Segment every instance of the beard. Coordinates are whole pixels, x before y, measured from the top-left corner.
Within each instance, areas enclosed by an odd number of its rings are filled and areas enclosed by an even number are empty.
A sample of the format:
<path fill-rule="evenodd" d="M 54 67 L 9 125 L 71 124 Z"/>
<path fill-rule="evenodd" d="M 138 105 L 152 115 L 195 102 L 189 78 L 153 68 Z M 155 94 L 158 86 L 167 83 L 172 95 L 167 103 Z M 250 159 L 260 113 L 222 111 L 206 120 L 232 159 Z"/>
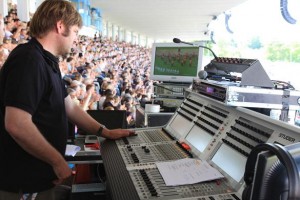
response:
<path fill-rule="evenodd" d="M 59 55 L 64 56 L 69 53 L 71 52 L 71 46 L 70 48 L 67 44 L 66 46 L 65 43 L 62 43 L 62 44 L 59 51 Z M 63 38 L 64 36 L 66 40 L 70 35 L 70 30 L 68 27 L 62 34 Z"/>
<path fill-rule="evenodd" d="M 65 37 L 71 36 L 70 35 L 70 28 L 66 28 L 64 32 L 61 34 Z"/>

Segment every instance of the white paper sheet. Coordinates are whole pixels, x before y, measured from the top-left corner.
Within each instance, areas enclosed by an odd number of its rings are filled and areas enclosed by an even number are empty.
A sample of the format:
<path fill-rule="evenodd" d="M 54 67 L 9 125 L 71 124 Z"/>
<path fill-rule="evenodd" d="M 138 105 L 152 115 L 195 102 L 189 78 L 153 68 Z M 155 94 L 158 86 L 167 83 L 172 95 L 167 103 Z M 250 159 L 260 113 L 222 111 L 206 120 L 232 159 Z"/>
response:
<path fill-rule="evenodd" d="M 78 151 L 82 150 L 81 149 L 79 146 L 73 145 L 67 145 L 65 155 L 68 156 L 73 156 L 74 157 Z"/>
<path fill-rule="evenodd" d="M 198 159 L 184 158 L 186 159 L 180 159 L 180 160 L 164 162 L 156 163 L 157 166 L 167 186 L 174 186 L 179 185 L 192 184 L 200 182 L 212 180 L 219 179 L 224 177 L 220 172 L 211 166 L 205 161 L 202 161 Z"/>

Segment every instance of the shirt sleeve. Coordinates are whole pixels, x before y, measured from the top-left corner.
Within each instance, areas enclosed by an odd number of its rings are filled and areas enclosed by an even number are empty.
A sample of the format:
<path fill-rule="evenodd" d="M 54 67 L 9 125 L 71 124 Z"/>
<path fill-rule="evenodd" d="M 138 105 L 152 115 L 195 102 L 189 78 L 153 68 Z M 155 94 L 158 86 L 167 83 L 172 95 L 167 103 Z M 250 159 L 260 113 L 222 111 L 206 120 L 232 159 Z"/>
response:
<path fill-rule="evenodd" d="M 20 57 L 10 59 L 10 60 L 6 76 L 7 76 L 6 87 L 5 85 L 4 106 L 11 106 L 19 108 L 33 114 L 37 108 L 40 101 L 43 96 L 44 88 L 48 86 L 46 86 L 46 82 L 45 69 L 44 62 L 39 62 L 37 57 L 26 57 L 22 55 L 17 55 Z"/>

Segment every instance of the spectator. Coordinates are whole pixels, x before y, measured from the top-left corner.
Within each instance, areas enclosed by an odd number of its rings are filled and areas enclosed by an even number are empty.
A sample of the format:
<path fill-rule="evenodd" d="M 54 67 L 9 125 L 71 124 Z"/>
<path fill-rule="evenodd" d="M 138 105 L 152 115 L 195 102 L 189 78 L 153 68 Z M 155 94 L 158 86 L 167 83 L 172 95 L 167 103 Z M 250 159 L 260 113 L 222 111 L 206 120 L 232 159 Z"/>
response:
<path fill-rule="evenodd" d="M 84 110 L 96 110 L 98 107 L 98 102 L 100 98 L 100 97 L 95 91 L 95 86 L 92 84 L 90 84 L 86 86 L 86 92 L 87 90 L 85 100 L 83 107 Z"/>
<path fill-rule="evenodd" d="M 1 69 L 6 59 L 6 57 L 4 53 L 1 49 L 2 49 L 2 44 L 0 44 L 0 69 Z"/>
<path fill-rule="evenodd" d="M 58 56 L 63 56 L 69 52 L 82 24 L 81 17 L 70 1 L 46 0 L 37 9 L 31 21 L 30 31 L 33 38 L 27 43 L 20 46 L 12 51 L 1 69 L 0 78 L 0 107 L 1 111 L 0 136 L 0 159 L 6 162 L 0 164 L 0 199 L 23 199 L 27 196 L 36 196 L 37 199 L 54 200 L 54 186 L 58 184 L 71 175 L 71 170 L 64 158 L 66 146 L 66 136 L 69 120 L 88 132 L 112 139 L 120 138 L 134 133 L 129 130 L 118 129 L 109 130 L 92 118 L 86 112 L 73 102 L 67 92 L 59 70 Z"/>
<path fill-rule="evenodd" d="M 107 108 L 106 106 L 104 110 L 114 110 L 116 109 L 112 106 L 107 106 Z"/>
<path fill-rule="evenodd" d="M 2 50 L 4 54 L 4 56 L 8 57 L 9 54 L 12 48 L 11 42 L 11 38 L 5 38 L 3 39 Z"/>
<path fill-rule="evenodd" d="M 103 103 L 103 109 L 105 110 L 106 107 L 112 107 L 116 110 L 118 110 L 119 99 L 118 101 L 113 94 L 111 95 L 107 95 Z"/>
<path fill-rule="evenodd" d="M 67 68 L 68 74 L 73 74 L 71 73 L 75 72 L 75 65 L 74 67 L 75 62 L 74 58 L 70 56 L 70 58 L 69 56 L 66 60 L 67 64 Z"/>
<path fill-rule="evenodd" d="M 19 39 L 20 43 L 23 43 L 27 41 L 28 39 L 27 29 L 24 27 L 22 28 L 21 29 Z"/>
<path fill-rule="evenodd" d="M 11 21 L 5 21 L 4 23 L 5 25 L 4 30 L 5 34 L 4 37 L 7 38 L 11 38 L 13 35 L 13 33 L 11 32 L 13 28 L 14 23 L 12 22 L 14 21 L 9 20 Z"/>
<path fill-rule="evenodd" d="M 4 20 L 2 14 L 0 14 L 0 42 L 3 41 L 5 34 L 4 27 L 5 29 Z"/>

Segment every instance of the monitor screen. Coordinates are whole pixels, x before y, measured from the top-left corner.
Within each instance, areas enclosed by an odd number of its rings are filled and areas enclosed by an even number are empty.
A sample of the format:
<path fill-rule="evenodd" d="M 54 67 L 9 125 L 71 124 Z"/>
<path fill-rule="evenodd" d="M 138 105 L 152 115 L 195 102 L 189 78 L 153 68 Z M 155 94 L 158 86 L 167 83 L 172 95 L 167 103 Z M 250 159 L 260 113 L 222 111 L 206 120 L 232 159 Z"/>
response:
<path fill-rule="evenodd" d="M 126 129 L 127 127 L 127 120 L 126 111 L 124 110 L 87 110 L 87 113 L 95 119 L 95 120 L 104 125 L 109 129 L 114 129 L 121 128 Z"/>
<path fill-rule="evenodd" d="M 154 80 L 166 82 L 175 82 L 192 83 L 193 79 L 197 77 L 197 74 L 200 70 L 202 63 L 203 50 L 198 47 L 184 44 L 166 43 L 154 43 L 152 49 L 151 71 L 150 76 L 151 79 Z"/>
<path fill-rule="evenodd" d="M 212 161 L 221 169 L 225 172 L 232 178 L 236 181 L 239 182 L 243 178 L 245 166 L 246 164 L 247 158 L 243 155 L 225 144 L 222 144 L 214 156 L 213 155 Z"/>
<path fill-rule="evenodd" d="M 213 137 L 212 135 L 206 132 L 202 129 L 197 126 L 193 126 L 193 127 L 185 139 L 198 150 L 201 152 L 203 152 L 210 142 Z"/>
<path fill-rule="evenodd" d="M 171 122 L 169 126 L 176 132 L 178 133 L 180 137 L 184 137 L 190 128 L 190 125 L 192 122 L 188 120 L 181 116 L 182 115 L 177 114 L 173 121 Z"/>

